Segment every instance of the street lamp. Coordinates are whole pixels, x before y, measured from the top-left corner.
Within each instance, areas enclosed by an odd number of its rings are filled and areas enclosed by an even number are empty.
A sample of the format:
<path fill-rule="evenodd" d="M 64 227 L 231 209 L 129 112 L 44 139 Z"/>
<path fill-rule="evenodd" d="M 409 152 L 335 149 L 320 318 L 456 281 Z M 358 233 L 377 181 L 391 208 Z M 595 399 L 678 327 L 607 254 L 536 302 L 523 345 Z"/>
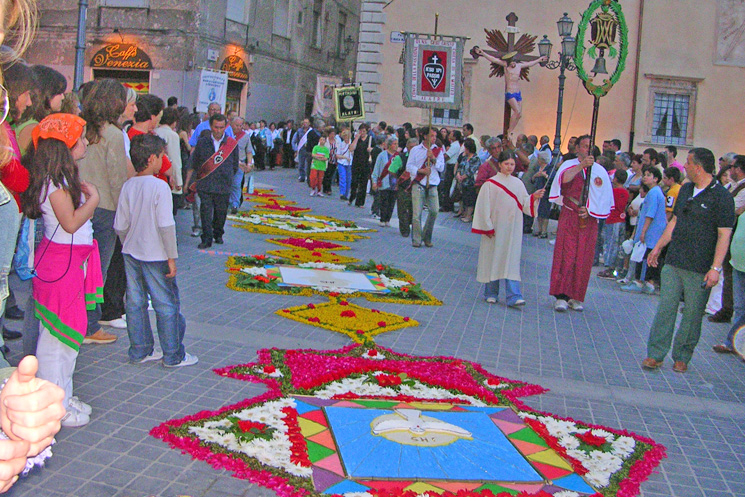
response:
<path fill-rule="evenodd" d="M 572 35 L 572 28 L 574 23 L 567 13 L 565 13 L 557 22 L 557 28 L 561 41 L 561 50 L 558 54 L 558 60 L 551 60 L 541 63 L 542 66 L 552 70 L 559 68 L 559 87 L 556 126 L 552 161 L 554 168 L 557 166 L 560 154 L 561 136 L 561 128 L 563 108 L 563 101 L 564 85 L 566 77 L 565 70 L 573 71 L 577 69 L 573 59 L 576 49 L 576 40 Z M 550 59 L 552 44 L 545 34 L 542 39 L 538 44 L 538 48 L 540 56 Z"/>

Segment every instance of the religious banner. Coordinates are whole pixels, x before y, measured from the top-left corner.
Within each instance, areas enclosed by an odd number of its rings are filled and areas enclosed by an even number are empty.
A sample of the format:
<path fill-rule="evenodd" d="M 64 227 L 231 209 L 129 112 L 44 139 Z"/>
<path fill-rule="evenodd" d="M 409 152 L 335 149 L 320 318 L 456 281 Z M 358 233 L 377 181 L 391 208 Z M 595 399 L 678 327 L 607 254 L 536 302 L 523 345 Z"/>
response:
<path fill-rule="evenodd" d="M 334 103 L 334 87 L 342 84 L 342 78 L 337 76 L 326 76 L 318 75 L 317 78 L 316 89 L 312 115 L 319 115 L 327 118 L 333 115 L 335 110 Z"/>
<path fill-rule="evenodd" d="M 205 69 L 201 70 L 200 80 L 197 105 L 196 106 L 198 112 L 206 112 L 210 103 L 218 103 L 223 110 L 225 107 L 228 82 L 228 72 L 216 71 Z"/>
<path fill-rule="evenodd" d="M 407 107 L 416 107 L 450 109 L 460 109 L 462 105 L 463 90 L 462 73 L 464 46 L 467 38 L 454 36 L 434 35 L 411 33 L 405 33 L 404 64 L 403 105 Z"/>
<path fill-rule="evenodd" d="M 360 119 L 364 119 L 365 114 L 363 94 L 361 86 L 350 86 L 346 87 L 338 87 L 333 89 L 334 94 L 335 114 L 336 120 L 340 121 Z"/>

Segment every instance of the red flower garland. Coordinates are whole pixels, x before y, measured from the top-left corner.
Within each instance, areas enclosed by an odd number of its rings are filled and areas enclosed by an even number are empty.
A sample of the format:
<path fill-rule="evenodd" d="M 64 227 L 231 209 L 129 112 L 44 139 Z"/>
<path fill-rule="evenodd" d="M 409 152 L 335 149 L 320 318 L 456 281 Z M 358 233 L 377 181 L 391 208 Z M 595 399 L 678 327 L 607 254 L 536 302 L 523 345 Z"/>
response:
<path fill-rule="evenodd" d="M 290 459 L 293 464 L 304 467 L 311 467 L 311 462 L 308 456 L 308 451 L 304 436 L 302 434 L 297 419 L 298 413 L 293 407 L 286 407 L 281 410 L 285 415 L 284 421 L 288 429 L 288 437 L 291 443 L 291 455 Z"/>
<path fill-rule="evenodd" d="M 586 433 L 582 434 L 576 434 L 575 436 L 580 440 L 588 445 L 595 447 L 600 447 L 604 445 L 608 442 L 607 439 L 601 436 L 594 435 L 591 431 L 587 431 Z"/>

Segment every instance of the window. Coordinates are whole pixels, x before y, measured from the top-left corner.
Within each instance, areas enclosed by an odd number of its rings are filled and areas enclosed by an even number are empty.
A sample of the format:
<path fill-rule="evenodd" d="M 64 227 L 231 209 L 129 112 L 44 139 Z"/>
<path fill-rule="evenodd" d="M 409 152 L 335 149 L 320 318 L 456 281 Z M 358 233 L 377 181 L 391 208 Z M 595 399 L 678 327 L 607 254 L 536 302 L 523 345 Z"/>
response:
<path fill-rule="evenodd" d="M 314 0 L 313 11 L 312 35 L 311 44 L 313 47 L 320 48 L 321 44 L 322 26 L 322 16 L 323 4 L 322 0 Z"/>
<path fill-rule="evenodd" d="M 244 24 L 248 24 L 249 20 L 251 4 L 251 0 L 227 0 L 226 17 L 229 20 Z"/>
<path fill-rule="evenodd" d="M 649 97 L 650 107 L 648 111 L 646 141 L 653 144 L 689 145 L 693 144 L 693 129 L 697 91 L 697 85 L 700 80 L 685 78 L 677 78 L 647 75 L 650 80 L 650 92 Z"/>
<path fill-rule="evenodd" d="M 433 115 L 432 124 L 436 124 L 442 126 L 447 126 L 458 127 L 462 126 L 461 109 L 445 109 L 435 108 L 433 111 Z"/>
<path fill-rule="evenodd" d="M 339 12 L 339 18 L 338 25 L 336 47 L 337 45 L 337 55 L 340 56 L 344 55 L 346 34 L 347 16 L 345 13 Z"/>
<path fill-rule="evenodd" d="M 289 0 L 274 0 L 274 7 L 273 34 L 289 38 L 289 31 L 288 27 L 289 23 Z"/>
<path fill-rule="evenodd" d="M 100 6 L 108 7 L 131 8 L 149 8 L 149 0 L 100 0 L 99 3 Z"/>

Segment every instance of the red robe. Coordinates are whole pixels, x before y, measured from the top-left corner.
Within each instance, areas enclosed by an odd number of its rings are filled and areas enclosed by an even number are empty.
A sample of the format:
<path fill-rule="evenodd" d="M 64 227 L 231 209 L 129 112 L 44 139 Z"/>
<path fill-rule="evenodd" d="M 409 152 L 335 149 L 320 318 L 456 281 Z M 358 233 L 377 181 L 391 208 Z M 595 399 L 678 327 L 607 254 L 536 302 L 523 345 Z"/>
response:
<path fill-rule="evenodd" d="M 566 295 L 571 299 L 584 302 L 592 268 L 598 231 L 598 222 L 593 216 L 582 220 L 584 226 L 580 228 L 579 207 L 567 197 L 580 200 L 584 182 L 584 173 L 575 176 L 571 182 L 561 185 L 561 195 L 565 198 L 558 222 L 558 229 L 553 258 L 550 287 L 550 296 Z"/>
<path fill-rule="evenodd" d="M 161 169 L 154 176 L 168 183 L 170 182 L 166 173 L 172 166 L 172 164 L 170 160 L 166 154 L 164 154 Z M 127 134 L 130 140 L 136 136 L 141 135 L 145 133 L 134 128 L 135 127 L 130 127 Z"/>

